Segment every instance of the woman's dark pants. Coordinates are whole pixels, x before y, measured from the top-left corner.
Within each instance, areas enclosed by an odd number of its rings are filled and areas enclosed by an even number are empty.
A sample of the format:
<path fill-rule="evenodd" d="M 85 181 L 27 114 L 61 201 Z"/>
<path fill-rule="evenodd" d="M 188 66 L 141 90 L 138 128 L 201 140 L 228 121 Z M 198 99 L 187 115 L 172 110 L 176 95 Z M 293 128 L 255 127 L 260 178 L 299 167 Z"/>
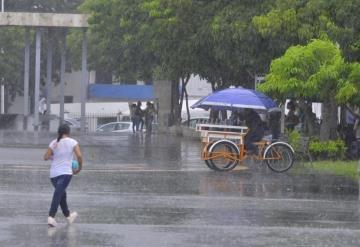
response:
<path fill-rule="evenodd" d="M 51 205 L 49 213 L 49 216 L 54 217 L 55 217 L 59 204 L 65 217 L 68 217 L 70 213 L 68 207 L 66 199 L 66 189 L 70 182 L 72 177 L 72 175 L 61 175 L 50 179 L 55 189 L 53 196 Z"/>

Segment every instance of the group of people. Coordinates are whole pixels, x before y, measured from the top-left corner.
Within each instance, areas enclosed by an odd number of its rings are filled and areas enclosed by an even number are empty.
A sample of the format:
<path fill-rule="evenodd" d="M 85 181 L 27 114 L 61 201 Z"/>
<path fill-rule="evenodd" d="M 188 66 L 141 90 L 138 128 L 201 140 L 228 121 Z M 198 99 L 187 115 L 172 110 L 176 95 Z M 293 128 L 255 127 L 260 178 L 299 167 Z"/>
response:
<path fill-rule="evenodd" d="M 342 120 L 338 126 L 337 130 L 337 134 L 339 138 L 343 140 L 347 149 L 346 150 L 346 155 L 348 159 L 358 158 L 359 152 L 359 147 L 358 140 L 360 136 L 360 128 L 358 127 L 360 122 L 360 117 L 358 113 L 352 112 L 349 108 L 345 107 L 344 114 L 342 111 L 341 116 Z M 298 128 L 303 129 L 304 122 L 303 113 L 296 111 L 296 103 L 290 100 L 287 104 L 287 108 L 288 112 L 285 118 L 285 127 L 288 131 L 292 131 Z M 311 121 L 316 121 L 317 124 L 315 113 L 311 113 L 313 114 Z"/>
<path fill-rule="evenodd" d="M 133 126 L 133 132 L 143 131 L 144 124 L 145 124 L 146 132 L 151 134 L 152 130 L 152 125 L 155 118 L 156 112 L 155 108 L 153 103 L 149 102 L 146 103 L 146 108 L 144 109 L 141 108 L 142 104 L 140 100 L 136 103 L 132 104 L 130 109 L 131 119 Z"/>

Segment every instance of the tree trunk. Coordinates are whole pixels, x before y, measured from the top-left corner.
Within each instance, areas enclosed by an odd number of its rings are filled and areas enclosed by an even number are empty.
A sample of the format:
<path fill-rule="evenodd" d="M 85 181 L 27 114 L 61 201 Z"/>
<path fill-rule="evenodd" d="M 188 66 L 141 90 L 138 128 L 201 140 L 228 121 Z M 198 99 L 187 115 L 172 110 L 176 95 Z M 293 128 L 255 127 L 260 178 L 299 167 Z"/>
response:
<path fill-rule="evenodd" d="M 215 84 L 216 86 L 216 83 L 212 81 L 211 80 L 211 84 L 212 92 L 215 92 L 216 88 Z"/>
<path fill-rule="evenodd" d="M 338 109 L 335 100 L 331 99 L 328 100 L 323 102 L 322 107 L 322 121 L 320 129 L 320 140 L 322 141 L 326 141 L 331 139 L 335 139 L 337 138 L 337 134 L 338 114 Z"/>
<path fill-rule="evenodd" d="M 187 113 L 188 125 L 190 124 L 190 117 L 191 119 L 190 113 L 188 101 L 188 95 L 187 90 L 186 88 L 191 76 L 190 74 L 187 74 L 185 78 L 181 79 L 183 80 L 183 92 L 185 95 L 186 109 Z"/>
<path fill-rule="evenodd" d="M 184 100 L 185 91 L 186 87 L 185 82 L 183 76 L 181 79 L 181 93 L 180 97 L 179 106 L 180 111 L 181 113 L 182 112 L 182 108 Z M 180 117 L 180 118 L 182 117 L 181 114 L 180 112 Z"/>
<path fill-rule="evenodd" d="M 188 125 L 190 125 L 190 117 L 191 119 L 189 107 L 188 96 L 187 90 L 185 88 L 185 95 L 186 103 L 187 117 L 188 121 Z"/>
<path fill-rule="evenodd" d="M 179 91 L 179 80 L 177 79 L 171 81 L 172 85 L 171 89 L 172 93 L 171 98 L 171 118 L 169 122 L 169 126 L 175 125 L 179 123 L 179 121 L 181 118 L 181 111 L 179 103 L 179 96 L 180 98 Z"/>
<path fill-rule="evenodd" d="M 9 112 L 10 104 L 10 93 L 7 87 L 5 87 L 5 90 L 4 94 L 5 92 L 4 107 L 5 113 L 8 113 Z"/>

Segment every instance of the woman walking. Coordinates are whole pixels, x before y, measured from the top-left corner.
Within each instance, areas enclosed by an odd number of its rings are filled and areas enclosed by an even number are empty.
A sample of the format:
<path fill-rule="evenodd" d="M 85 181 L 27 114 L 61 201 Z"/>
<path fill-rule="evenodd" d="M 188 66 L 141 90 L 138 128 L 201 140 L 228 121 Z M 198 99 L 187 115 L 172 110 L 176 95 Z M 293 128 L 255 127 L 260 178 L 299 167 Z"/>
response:
<path fill-rule="evenodd" d="M 58 138 L 51 142 L 44 156 L 44 160 L 51 160 L 50 178 L 51 182 L 55 189 L 52 200 L 48 220 L 48 225 L 54 228 L 57 224 L 55 217 L 57 210 L 60 204 L 61 209 L 69 224 L 73 223 L 77 216 L 76 212 L 69 213 L 66 197 L 66 189 L 70 182 L 73 174 L 74 175 L 78 174 L 82 168 L 82 154 L 79 145 L 77 141 L 69 137 L 70 131 L 70 127 L 65 124 L 58 127 Z M 77 170 L 72 170 L 72 163 L 74 152 L 77 159 L 79 166 Z"/>

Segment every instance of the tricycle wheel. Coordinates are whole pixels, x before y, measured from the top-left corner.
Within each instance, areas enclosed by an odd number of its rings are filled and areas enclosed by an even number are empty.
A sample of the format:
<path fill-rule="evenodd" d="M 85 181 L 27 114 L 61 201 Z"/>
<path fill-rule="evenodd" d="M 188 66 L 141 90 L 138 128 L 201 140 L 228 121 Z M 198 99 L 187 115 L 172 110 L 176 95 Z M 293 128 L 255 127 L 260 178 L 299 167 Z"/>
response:
<path fill-rule="evenodd" d="M 211 160 L 206 159 L 204 160 L 207 167 L 213 170 L 216 170 L 210 161 Z M 204 147 L 204 148 L 206 152 L 207 153 L 208 153 L 210 148 L 213 144 L 214 143 L 209 143 L 208 145 Z"/>
<path fill-rule="evenodd" d="M 213 169 L 217 171 L 227 171 L 231 170 L 236 167 L 236 166 L 238 162 L 239 150 L 237 146 L 233 142 L 226 140 L 221 140 L 217 142 L 210 146 L 209 151 L 209 155 L 210 157 L 208 161 L 209 165 L 208 166 L 212 169 Z"/>
<path fill-rule="evenodd" d="M 293 164 L 294 160 L 294 153 L 293 151 L 288 144 L 278 142 L 280 143 L 274 143 L 269 146 L 265 151 L 264 155 L 264 159 L 265 159 L 267 164 L 270 169 L 276 172 L 284 172 L 291 168 Z"/>

